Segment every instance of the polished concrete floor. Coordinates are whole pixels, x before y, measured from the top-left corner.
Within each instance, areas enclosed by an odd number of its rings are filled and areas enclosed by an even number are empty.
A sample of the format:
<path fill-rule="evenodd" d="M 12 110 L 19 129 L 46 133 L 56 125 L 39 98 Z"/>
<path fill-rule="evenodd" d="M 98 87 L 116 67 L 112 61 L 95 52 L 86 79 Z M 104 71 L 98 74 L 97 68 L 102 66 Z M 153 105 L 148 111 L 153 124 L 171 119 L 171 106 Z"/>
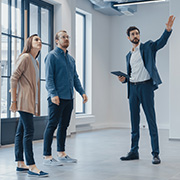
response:
<path fill-rule="evenodd" d="M 153 165 L 151 162 L 151 151 L 148 131 L 145 129 L 141 129 L 140 150 L 140 160 L 125 162 L 120 161 L 120 156 L 125 154 L 129 151 L 130 143 L 130 129 L 105 129 L 101 130 L 79 133 L 73 135 L 67 138 L 66 149 L 67 153 L 74 158 L 78 159 L 78 164 L 69 164 L 57 167 L 50 167 L 42 165 L 42 145 L 43 141 L 34 141 L 34 149 L 36 164 L 42 171 L 49 172 L 49 176 L 45 179 L 58 180 L 180 180 L 180 141 L 168 141 L 168 130 L 159 130 L 160 137 L 161 157 L 162 163 L 159 165 Z M 30 178 L 25 174 L 16 174 L 16 165 L 14 161 L 14 145 L 10 145 L 8 146 L 4 146 L 0 148 L 0 180 L 22 180 L 37 179 L 35 178 Z M 56 156 L 56 139 L 54 139 L 53 148 L 53 155 Z"/>

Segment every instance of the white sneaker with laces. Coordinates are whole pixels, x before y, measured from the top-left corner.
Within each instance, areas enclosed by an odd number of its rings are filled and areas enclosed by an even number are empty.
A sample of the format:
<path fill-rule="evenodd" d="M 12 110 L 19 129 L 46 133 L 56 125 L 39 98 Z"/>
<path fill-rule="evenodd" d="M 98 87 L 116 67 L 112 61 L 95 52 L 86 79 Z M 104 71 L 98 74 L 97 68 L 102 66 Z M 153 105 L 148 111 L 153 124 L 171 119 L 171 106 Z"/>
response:
<path fill-rule="evenodd" d="M 63 157 L 58 156 L 58 158 L 57 158 L 59 162 L 64 163 L 77 163 L 77 159 L 74 159 L 70 157 L 67 155 Z"/>
<path fill-rule="evenodd" d="M 51 159 L 43 159 L 43 164 L 49 166 L 62 166 L 63 164 L 55 159 L 53 158 Z"/>

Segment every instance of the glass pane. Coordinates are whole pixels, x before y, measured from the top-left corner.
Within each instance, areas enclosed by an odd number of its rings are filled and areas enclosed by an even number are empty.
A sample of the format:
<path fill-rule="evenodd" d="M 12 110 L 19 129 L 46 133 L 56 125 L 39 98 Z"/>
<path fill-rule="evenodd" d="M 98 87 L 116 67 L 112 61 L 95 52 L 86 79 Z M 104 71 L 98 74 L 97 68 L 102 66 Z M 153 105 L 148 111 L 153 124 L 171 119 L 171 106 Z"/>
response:
<path fill-rule="evenodd" d="M 12 0 L 11 11 L 11 23 L 12 31 L 11 31 L 13 35 L 21 37 L 21 0 Z"/>
<path fill-rule="evenodd" d="M 45 45 L 43 45 L 41 51 L 41 79 L 45 79 L 45 65 L 44 60 L 46 56 L 48 53 L 49 46 Z"/>
<path fill-rule="evenodd" d="M 36 6 L 32 4 L 30 4 L 30 35 L 34 34 L 38 34 L 38 6 Z"/>
<path fill-rule="evenodd" d="M 6 0 L 1 0 L 1 6 L 2 4 L 1 9 L 1 21 L 2 25 L 1 29 L 2 27 L 2 32 L 7 33 L 8 33 L 8 13 L 9 15 L 8 10 L 8 1 Z"/>
<path fill-rule="evenodd" d="M 7 78 L 1 78 L 1 118 L 7 118 Z"/>
<path fill-rule="evenodd" d="M 76 66 L 77 72 L 79 76 L 81 83 L 83 83 L 84 79 L 83 80 L 84 76 L 84 16 L 79 14 L 76 14 L 76 47 L 79 47 L 77 48 L 76 49 Z M 83 103 L 82 98 L 76 91 L 76 113 L 82 113 L 83 111 Z"/>
<path fill-rule="evenodd" d="M 83 113 L 83 102 L 82 98 L 79 94 L 79 93 L 76 92 L 76 113 Z"/>
<path fill-rule="evenodd" d="M 11 118 L 16 117 L 20 117 L 20 114 L 18 112 L 14 112 L 16 113 L 10 111 L 11 115 Z"/>
<path fill-rule="evenodd" d="M 47 9 L 41 8 L 41 36 L 42 42 L 47 43 L 48 43 L 49 30 L 48 32 L 49 29 L 49 25 L 48 27 L 49 21 L 49 11 Z"/>
<path fill-rule="evenodd" d="M 80 77 L 81 82 L 83 82 L 83 74 L 84 68 L 83 70 L 84 66 L 83 62 L 84 56 L 84 17 L 82 15 L 76 14 L 76 47 L 79 47 L 77 48 L 76 49 L 76 66 L 78 67 L 76 67 L 79 74 L 79 79 Z"/>
<path fill-rule="evenodd" d="M 45 81 L 41 81 L 41 97 L 40 95 L 41 99 L 40 97 L 41 103 L 40 101 L 41 105 L 41 116 L 47 116 L 48 114 L 48 106 L 47 99 L 48 95 L 47 91 L 45 87 Z"/>
<path fill-rule="evenodd" d="M 16 38 L 12 38 L 12 42 L 11 46 L 12 44 L 11 49 L 11 68 L 12 66 L 11 71 L 11 75 L 14 71 L 15 65 L 15 63 L 18 57 L 21 53 L 21 40 Z"/>
<path fill-rule="evenodd" d="M 1 75 L 3 76 L 7 76 L 8 74 L 8 37 L 3 35 L 0 37 L 2 37 L 1 40 L 1 49 L 2 47 L 1 52 L 1 59 L 2 57 L 1 62 Z"/>

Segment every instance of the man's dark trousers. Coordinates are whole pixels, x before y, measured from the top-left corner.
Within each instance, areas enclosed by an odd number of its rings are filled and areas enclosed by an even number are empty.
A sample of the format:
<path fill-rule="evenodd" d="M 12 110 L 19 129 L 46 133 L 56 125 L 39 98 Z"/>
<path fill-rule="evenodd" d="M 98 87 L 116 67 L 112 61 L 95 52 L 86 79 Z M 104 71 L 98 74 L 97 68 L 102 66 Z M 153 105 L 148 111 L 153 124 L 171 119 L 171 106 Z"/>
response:
<path fill-rule="evenodd" d="M 52 152 L 51 151 L 51 147 L 53 139 L 53 135 L 55 130 L 57 127 L 58 125 L 57 134 L 57 150 L 58 152 L 62 152 L 65 151 L 65 150 L 66 131 L 70 121 L 72 111 L 73 109 L 73 99 L 69 100 L 60 99 L 60 104 L 59 106 L 53 103 L 52 104 L 51 98 L 48 98 L 48 110 L 49 118 L 48 122 L 44 135 L 44 153 L 42 153 L 46 156 L 50 156 Z"/>
<path fill-rule="evenodd" d="M 142 104 L 142 107 L 144 111 L 147 121 L 150 133 L 152 150 L 152 155 L 158 155 L 159 153 L 158 130 L 157 132 L 157 130 L 156 119 L 154 105 L 154 93 L 153 84 L 152 80 L 150 80 L 145 82 L 134 84 L 136 83 L 130 83 L 130 89 L 129 104 L 130 108 L 132 132 L 131 131 L 132 136 L 131 143 L 131 152 L 138 152 L 138 149 L 139 135 L 140 113 L 140 104 Z"/>

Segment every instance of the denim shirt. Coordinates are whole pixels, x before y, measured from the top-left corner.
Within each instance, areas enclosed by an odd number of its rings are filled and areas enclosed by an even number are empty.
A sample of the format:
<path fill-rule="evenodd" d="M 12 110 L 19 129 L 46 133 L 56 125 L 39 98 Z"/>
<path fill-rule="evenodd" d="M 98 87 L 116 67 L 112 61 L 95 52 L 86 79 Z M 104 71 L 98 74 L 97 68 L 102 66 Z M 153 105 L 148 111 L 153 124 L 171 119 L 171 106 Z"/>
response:
<path fill-rule="evenodd" d="M 75 88 L 77 92 L 81 95 L 85 94 L 84 90 L 81 85 L 76 69 L 75 61 L 73 57 L 68 54 L 67 50 L 65 54 L 64 51 L 58 47 L 57 47 L 49 53 L 48 54 L 45 59 L 45 68 L 46 84 L 46 88 L 48 92 L 48 97 L 53 98 L 51 97 L 57 96 L 61 99 L 65 99 L 70 100 L 68 99 L 73 99 L 73 88 Z"/>

